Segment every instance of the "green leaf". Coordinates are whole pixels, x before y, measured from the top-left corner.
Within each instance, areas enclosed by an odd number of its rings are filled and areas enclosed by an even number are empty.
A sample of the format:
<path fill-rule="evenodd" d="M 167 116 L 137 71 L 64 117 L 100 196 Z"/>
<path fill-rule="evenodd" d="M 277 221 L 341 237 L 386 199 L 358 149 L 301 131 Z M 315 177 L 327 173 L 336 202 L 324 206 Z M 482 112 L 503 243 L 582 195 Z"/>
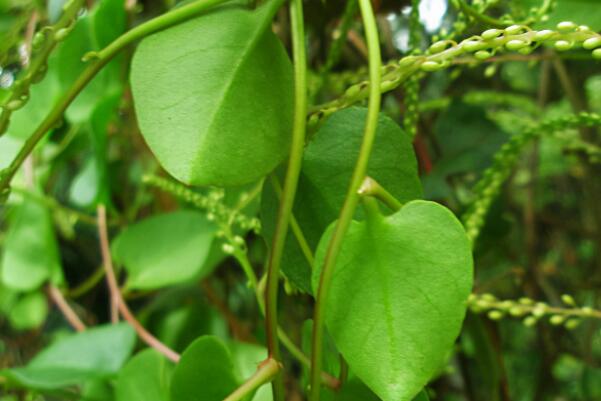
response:
<path fill-rule="evenodd" d="M 334 400 L 337 401 L 378 401 L 380 400 L 370 389 L 366 387 L 364 383 L 356 377 L 350 377 L 343 385 L 339 392 L 335 393 Z"/>
<path fill-rule="evenodd" d="M 116 401 L 169 401 L 169 388 L 173 366 L 166 358 L 153 349 L 146 349 L 135 356 L 124 366 L 119 375 L 116 385 Z"/>
<path fill-rule="evenodd" d="M 63 338 L 52 344 L 38 354 L 24 367 L 3 370 L 0 375 L 6 377 L 12 384 L 35 389 L 57 389 L 63 387 L 80 384 L 85 381 L 96 378 L 109 377 L 117 373 L 132 351 L 135 343 L 135 332 L 129 325 L 123 323 L 115 325 L 100 326 Z"/>
<path fill-rule="evenodd" d="M 448 185 L 448 180 L 455 175 L 482 171 L 491 164 L 493 156 L 508 139 L 508 135 L 504 132 L 494 123 L 488 119 L 485 109 L 479 106 L 465 104 L 456 100 L 437 120 L 434 129 L 436 143 L 440 144 L 440 156 L 431 172 L 423 177 L 424 190 L 428 199 L 437 199 L 454 196 L 453 189 Z"/>
<path fill-rule="evenodd" d="M 174 212 L 151 217 L 126 228 L 112 243 L 112 253 L 115 260 L 123 265 L 128 273 L 127 287 L 133 289 L 153 289 L 175 284 L 202 277 L 206 272 L 202 269 L 215 236 L 216 228 L 203 214 L 193 211 L 182 210 Z"/>
<path fill-rule="evenodd" d="M 234 365 L 230 353 L 222 341 L 215 337 L 204 335 L 191 344 L 182 355 L 180 362 L 177 364 L 173 374 L 171 386 L 171 401 L 211 401 L 222 400 L 238 387 L 238 379 L 234 373 Z"/>
<path fill-rule="evenodd" d="M 3 247 L 1 270 L 1 276 L 3 284 L 10 288 L 22 291 L 31 291 L 41 286 L 45 281 L 50 280 L 56 283 L 62 282 L 62 271 L 58 249 L 53 229 L 51 217 L 45 206 L 29 198 L 25 198 L 22 204 L 15 206 L 10 217 L 10 226 Z"/>
<path fill-rule="evenodd" d="M 352 171 L 357 159 L 362 138 L 368 109 L 354 107 L 334 113 L 318 131 L 305 150 L 295 205 L 293 212 L 311 249 L 315 249 L 324 231 L 337 217 L 350 183 Z M 392 119 L 380 114 L 377 132 L 367 174 L 375 179 L 400 201 L 405 202 L 421 197 L 422 192 L 417 169 L 417 164 L 409 136 Z M 293 233 L 289 232 L 282 261 L 282 268 L 287 277 L 300 289 L 306 292 L 311 292 L 311 268 L 301 250 Z M 262 200 L 262 231 L 269 245 L 271 243 L 275 227 L 278 200 L 269 182 L 266 182 Z"/>
<path fill-rule="evenodd" d="M 147 37 L 139 45 L 132 62 L 131 81 L 137 117 L 144 138 L 163 167 L 176 178 L 188 184 L 230 186 L 252 182 L 268 173 L 286 156 L 289 147 L 292 113 L 292 74 L 290 62 L 280 42 L 270 29 L 272 18 L 280 1 L 272 1 L 254 11 L 232 4 L 221 6 L 202 16 Z"/>
<path fill-rule="evenodd" d="M 331 337 L 326 330 L 324 334 L 323 349 L 322 370 L 335 377 L 339 375 L 340 371 L 340 355 Z M 301 329 L 302 339 L 301 343 L 303 352 L 307 355 L 312 355 L 312 342 L 313 320 L 309 319 L 304 321 Z M 321 393 L 321 399 L 325 401 L 336 400 L 335 396 L 341 393 L 335 392 L 329 388 L 322 386 Z M 301 382 L 304 387 L 308 389 L 310 374 L 310 367 L 302 365 L 302 371 Z M 345 386 L 349 383 L 346 381 Z M 366 401 L 370 398 L 365 398 Z"/>
<path fill-rule="evenodd" d="M 44 293 L 39 291 L 25 294 L 15 302 L 10 310 L 9 315 L 10 322 L 12 327 L 18 330 L 24 330 L 36 328 L 42 325 L 46 318 L 48 311 L 48 305 Z"/>
<path fill-rule="evenodd" d="M 366 222 L 353 222 L 345 238 L 336 264 L 331 287 L 326 304 L 326 324 L 330 334 L 354 373 L 385 401 L 410 401 L 439 370 L 446 359 L 460 330 L 465 313 L 467 298 L 471 290 L 473 265 L 470 243 L 460 223 L 449 210 L 438 204 L 426 201 L 411 201 L 395 214 L 386 217 L 373 213 Z M 313 279 L 314 290 L 318 284 L 325 253 L 334 228 L 333 224 L 325 234 L 318 248 Z"/>

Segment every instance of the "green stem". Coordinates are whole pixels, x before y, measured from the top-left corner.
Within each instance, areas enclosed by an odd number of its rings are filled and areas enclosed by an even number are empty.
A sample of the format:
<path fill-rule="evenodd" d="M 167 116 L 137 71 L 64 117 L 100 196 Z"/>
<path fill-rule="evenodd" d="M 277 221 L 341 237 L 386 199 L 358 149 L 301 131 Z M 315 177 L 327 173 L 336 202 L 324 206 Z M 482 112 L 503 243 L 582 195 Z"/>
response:
<path fill-rule="evenodd" d="M 88 225 L 96 225 L 96 221 L 94 217 L 68 207 L 64 206 L 54 199 L 34 192 L 25 188 L 19 187 L 13 187 L 14 192 L 24 196 L 53 210 L 67 214 Z M 109 225 L 114 224 L 116 222 L 110 222 Z"/>
<path fill-rule="evenodd" d="M 304 234 L 298 222 L 293 213 L 291 213 L 290 220 L 290 227 L 304 256 L 311 268 L 313 268 L 314 262 L 314 256 L 311 248 L 308 243 Z M 281 186 L 276 176 L 272 174 L 270 180 L 273 187 L 279 200 L 281 200 L 282 192 Z"/>
<path fill-rule="evenodd" d="M 462 12 L 478 21 L 497 28 L 503 28 L 512 24 L 510 21 L 510 23 L 504 22 L 488 16 L 479 12 L 470 6 L 463 0 L 457 0 L 457 1 Z"/>
<path fill-rule="evenodd" d="M 243 268 L 248 280 L 250 284 L 256 283 L 253 288 L 258 305 L 262 315 L 265 315 L 265 308 L 264 295 L 261 289 L 264 288 L 264 284 L 259 283 L 253 270 L 247 267 L 251 265 L 245 252 L 233 252 L 233 256 Z M 277 332 L 279 340 L 293 357 L 306 367 L 310 367 L 310 360 L 302 351 L 287 335 L 284 330 L 282 330 L 278 325 Z M 334 390 L 339 388 L 340 383 L 337 379 L 326 372 L 321 371 L 321 377 L 322 383 Z"/>
<path fill-rule="evenodd" d="M 364 181 L 358 191 L 360 196 L 370 196 L 376 198 L 393 211 L 396 212 L 402 208 L 403 204 L 400 202 L 391 194 L 376 181 L 370 177 L 365 177 Z"/>
<path fill-rule="evenodd" d="M 530 16 L 522 21 L 501 20 L 493 18 L 482 13 L 470 6 L 463 0 L 457 0 L 460 8 L 465 14 L 485 24 L 498 28 L 503 28 L 512 25 L 530 25 L 549 12 L 554 0 L 545 0 L 537 13 L 537 16 Z"/>
<path fill-rule="evenodd" d="M 67 291 L 65 295 L 70 298 L 78 298 L 85 294 L 97 285 L 101 281 L 105 274 L 104 266 L 102 265 L 94 271 L 85 281 L 76 287 Z"/>
<path fill-rule="evenodd" d="M 231 394 L 222 401 L 238 401 L 243 400 L 255 390 L 261 386 L 273 380 L 278 374 L 281 369 L 280 363 L 273 359 L 270 358 L 263 362 L 254 374 Z"/>
<path fill-rule="evenodd" d="M 325 75 L 331 70 L 338 61 L 342 52 L 343 47 L 347 39 L 348 32 L 350 28 L 357 9 L 357 0 L 347 0 L 347 1 L 341 22 L 337 30 L 339 34 L 335 39 L 330 48 L 327 55 L 326 61 L 321 70 L 321 74 Z"/>
<path fill-rule="evenodd" d="M 267 282 L 265 295 L 267 344 L 269 356 L 277 361 L 281 360 L 278 340 L 277 303 L 279 276 L 281 260 L 300 173 L 305 136 L 307 105 L 306 58 L 302 0 L 292 0 L 290 4 L 290 13 L 294 63 L 295 93 L 294 126 L 293 125 L 291 150 L 284 185 L 282 196 L 280 201 L 276 226 L 267 268 Z M 273 382 L 274 401 L 284 400 L 284 389 L 283 378 L 280 374 Z"/>
<path fill-rule="evenodd" d="M 77 96 L 106 64 L 128 45 L 137 40 L 191 18 L 208 9 L 225 1 L 226 0 L 198 0 L 160 16 L 134 28 L 118 38 L 103 50 L 88 55 L 89 58 L 94 58 L 91 64 L 84 70 L 73 84 L 62 97 L 26 142 L 8 168 L 0 173 L 0 193 L 4 192 L 9 186 L 12 179 L 24 161 L 47 132 L 53 128 L 60 120 L 64 112 Z"/>
<path fill-rule="evenodd" d="M 366 34 L 369 56 L 369 73 L 370 77 L 369 90 L 368 112 L 363 139 L 358 158 L 349 188 L 333 235 L 328 245 L 318 288 L 314 314 L 314 323 L 312 337 L 312 364 L 310 386 L 310 401 L 319 401 L 320 395 L 320 377 L 323 349 L 323 339 L 325 307 L 337 257 L 341 248 L 343 239 L 350 224 L 359 199 L 358 191 L 364 179 L 376 132 L 381 101 L 380 87 L 381 75 L 381 59 L 377 27 L 375 17 L 369 0 L 360 0 L 359 3 Z"/>

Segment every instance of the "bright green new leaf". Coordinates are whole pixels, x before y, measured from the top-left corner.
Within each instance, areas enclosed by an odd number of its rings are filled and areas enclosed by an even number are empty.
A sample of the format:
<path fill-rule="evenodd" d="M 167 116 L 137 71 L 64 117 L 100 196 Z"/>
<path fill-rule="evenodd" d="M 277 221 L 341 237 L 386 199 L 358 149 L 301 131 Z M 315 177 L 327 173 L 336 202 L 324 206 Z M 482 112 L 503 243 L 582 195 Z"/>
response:
<path fill-rule="evenodd" d="M 135 356 L 126 364 L 120 372 L 116 385 L 116 401 L 169 401 L 169 387 L 173 365 L 162 355 L 153 349 L 146 349 Z"/>
<path fill-rule="evenodd" d="M 187 184 L 229 186 L 252 182 L 268 173 L 286 156 L 289 146 L 292 112 L 292 75 L 290 62 L 281 44 L 269 28 L 279 1 L 272 1 L 254 11 L 235 4 L 223 5 L 202 16 L 147 37 L 139 45 L 132 62 L 131 81 L 138 121 L 144 138 L 159 161 L 170 174 Z"/>
<path fill-rule="evenodd" d="M 350 183 L 353 169 L 357 159 L 363 135 L 367 109 L 354 107 L 334 113 L 318 131 L 305 150 L 301 174 L 293 213 L 296 218 L 311 249 L 315 249 L 323 233 L 330 223 L 337 219 Z M 368 175 L 376 180 L 401 202 L 405 202 L 422 197 L 422 193 L 415 156 L 409 136 L 391 119 L 381 113 L 379 118 L 378 127 L 373 151 L 369 162 Z M 301 290 L 311 292 L 311 268 L 302 252 L 293 233 L 289 232 L 282 261 L 282 268 L 287 277 Z M 266 182 L 262 200 L 262 215 L 263 233 L 268 243 L 271 244 L 277 216 L 277 198 L 270 183 Z"/>
<path fill-rule="evenodd" d="M 6 377 L 12 384 L 35 389 L 55 389 L 80 384 L 85 381 L 96 378 L 109 377 L 117 373 L 132 351 L 135 343 L 135 332 L 129 325 L 123 323 L 115 325 L 100 326 L 75 334 L 60 339 L 39 353 L 24 367 L 9 369 L 0 372 L 0 376 Z"/>
<path fill-rule="evenodd" d="M 471 290 L 473 265 L 470 243 L 460 223 L 449 210 L 438 204 L 426 201 L 412 201 L 393 215 L 386 217 L 376 213 L 371 214 L 366 222 L 353 222 L 345 238 L 336 264 L 331 287 L 326 303 L 326 324 L 330 334 L 352 370 L 384 401 L 407 401 L 412 399 L 438 371 L 446 359 L 460 330 L 466 309 L 466 302 Z M 313 279 L 314 290 L 318 284 L 325 253 L 333 231 L 333 224 L 325 234 L 318 248 Z"/>
<path fill-rule="evenodd" d="M 173 375 L 171 385 L 171 401 L 213 401 L 222 400 L 237 388 L 239 383 L 234 373 L 234 365 L 230 353 L 222 341 L 215 337 L 209 336 L 202 336 L 189 346 L 183 354 L 180 361 L 176 366 Z"/>
<path fill-rule="evenodd" d="M 62 272 L 58 249 L 52 223 L 51 217 L 45 206 L 29 198 L 25 198 L 22 203 L 14 208 L 10 217 L 10 227 L 3 246 L 3 252 L 1 266 L 1 276 L 3 284 L 9 288 L 21 291 L 30 291 L 36 289 L 48 280 L 58 283 L 62 282 Z"/>
<path fill-rule="evenodd" d="M 215 236 L 216 228 L 203 214 L 195 211 L 180 210 L 175 212 L 154 216 L 130 226 L 125 229 L 112 243 L 112 253 L 115 260 L 119 263 L 123 264 L 128 274 L 127 288 L 136 289 L 154 289 L 183 282 L 203 276 L 203 267 Z"/>

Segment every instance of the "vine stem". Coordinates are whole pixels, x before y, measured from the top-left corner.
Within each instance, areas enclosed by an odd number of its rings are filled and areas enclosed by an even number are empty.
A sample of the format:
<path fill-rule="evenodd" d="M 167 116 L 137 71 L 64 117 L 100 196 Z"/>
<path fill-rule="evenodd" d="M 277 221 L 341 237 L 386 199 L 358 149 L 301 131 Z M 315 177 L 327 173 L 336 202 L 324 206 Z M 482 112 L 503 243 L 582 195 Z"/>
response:
<path fill-rule="evenodd" d="M 168 347 L 146 330 L 129 309 L 120 292 L 113 266 L 109 243 L 106 219 L 106 209 L 104 205 L 97 206 L 98 231 L 102 258 L 108 285 L 112 300 L 116 305 L 119 311 L 124 318 L 136 332 L 142 341 L 162 354 L 175 363 L 179 361 L 180 355 Z"/>
<path fill-rule="evenodd" d="M 260 364 L 256 372 L 246 381 L 231 394 L 222 401 L 239 401 L 245 399 L 244 398 L 262 385 L 271 381 L 276 377 L 282 368 L 281 364 L 272 358 L 268 358 L 267 360 Z"/>
<path fill-rule="evenodd" d="M 86 326 L 81 320 L 74 310 L 71 307 L 63 296 L 60 290 L 55 286 L 49 283 L 47 290 L 48 295 L 52 300 L 61 312 L 67 321 L 76 331 L 81 332 L 86 330 Z"/>
<path fill-rule="evenodd" d="M 87 57 L 95 60 L 81 73 L 73 84 L 58 101 L 47 116 L 33 133 L 26 141 L 7 169 L 0 174 L 0 194 L 8 188 L 12 179 L 23 162 L 49 130 L 56 126 L 64 112 L 77 96 L 105 65 L 115 57 L 120 51 L 133 42 L 151 34 L 189 19 L 208 9 L 225 1 L 226 0 L 197 0 L 151 20 L 132 29 L 118 38 L 101 51 L 89 53 Z"/>
<path fill-rule="evenodd" d="M 363 139 L 358 158 L 347 194 L 326 253 L 320 278 L 315 306 L 312 339 L 311 373 L 310 382 L 310 401 L 320 401 L 320 378 L 323 350 L 323 338 L 326 303 L 337 257 L 340 251 L 344 237 L 350 224 L 360 196 L 358 191 L 366 175 L 367 168 L 376 133 L 381 100 L 380 86 L 381 76 L 381 58 L 376 20 L 369 0 L 359 0 L 360 9 L 365 29 L 369 58 L 369 93 L 368 110 Z"/>
<path fill-rule="evenodd" d="M 358 192 L 360 196 L 370 196 L 376 198 L 390 209 L 395 212 L 402 208 L 403 204 L 400 202 L 374 179 L 368 176 L 363 180 Z"/>
<path fill-rule="evenodd" d="M 290 11 L 292 42 L 293 47 L 295 96 L 294 103 L 294 120 L 290 155 L 281 199 L 279 205 L 278 216 L 267 269 L 267 279 L 265 299 L 267 345 L 269 356 L 277 361 L 281 360 L 278 338 L 277 303 L 280 266 L 291 214 L 293 207 L 301 166 L 304 147 L 307 109 L 306 58 L 302 0 L 292 0 L 290 4 Z M 283 375 L 277 375 L 272 383 L 275 401 L 284 400 L 284 390 Z"/>

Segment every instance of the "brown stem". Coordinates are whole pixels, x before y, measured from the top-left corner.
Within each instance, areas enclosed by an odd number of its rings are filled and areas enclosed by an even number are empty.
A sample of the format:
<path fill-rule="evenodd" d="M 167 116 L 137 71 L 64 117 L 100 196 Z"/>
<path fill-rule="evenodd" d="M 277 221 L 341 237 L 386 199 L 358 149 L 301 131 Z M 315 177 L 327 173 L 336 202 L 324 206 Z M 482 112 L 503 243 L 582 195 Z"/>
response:
<path fill-rule="evenodd" d="M 59 289 L 52 284 L 49 284 L 47 288 L 47 294 L 52 300 L 61 312 L 67 321 L 76 331 L 81 332 L 86 330 L 86 326 L 81 320 L 74 310 L 70 306 Z"/>
<path fill-rule="evenodd" d="M 98 224 L 98 228 L 102 258 L 105 269 L 108 285 L 112 300 L 125 320 L 132 326 L 142 341 L 164 355 L 172 361 L 177 363 L 181 356 L 163 343 L 144 328 L 131 312 L 122 297 L 119 288 L 114 271 L 109 244 L 106 217 L 106 209 L 104 205 L 97 206 Z"/>
<path fill-rule="evenodd" d="M 106 209 L 104 205 L 98 205 L 97 210 L 97 224 L 101 249 L 103 264 L 105 271 L 106 278 L 109 289 L 111 305 L 110 308 L 111 322 L 114 324 L 119 321 L 119 315 L 118 308 L 121 295 L 112 263 L 112 258 L 110 252 L 106 216 Z"/>

